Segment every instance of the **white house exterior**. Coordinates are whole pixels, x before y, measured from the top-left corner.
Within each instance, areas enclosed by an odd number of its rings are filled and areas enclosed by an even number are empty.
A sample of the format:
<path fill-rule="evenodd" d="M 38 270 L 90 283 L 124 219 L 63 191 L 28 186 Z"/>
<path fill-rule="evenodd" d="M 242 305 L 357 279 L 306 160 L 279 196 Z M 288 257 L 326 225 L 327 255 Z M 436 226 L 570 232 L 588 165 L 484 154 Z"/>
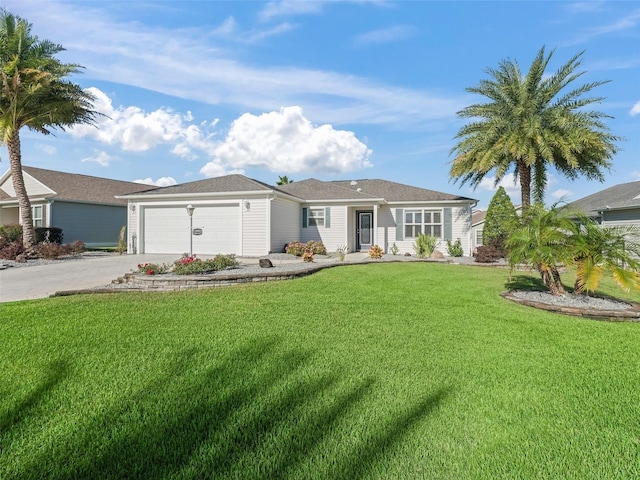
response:
<path fill-rule="evenodd" d="M 446 254 L 446 240 L 460 238 L 465 252 L 471 251 L 471 209 L 476 200 L 382 180 L 367 180 L 327 182 L 311 179 L 276 187 L 239 175 L 219 177 L 119 196 L 128 201 L 129 253 L 169 253 L 182 254 L 191 251 L 198 254 L 232 253 L 241 256 L 259 256 L 274 252 L 282 252 L 286 244 L 293 241 L 320 240 L 330 252 L 345 245 L 348 251 L 368 250 L 371 245 L 378 245 L 388 253 L 394 243 L 401 253 L 414 253 L 413 247 L 418 231 L 431 234 L 441 239 L 438 248 Z M 194 207 L 192 218 L 187 213 L 187 205 Z"/>

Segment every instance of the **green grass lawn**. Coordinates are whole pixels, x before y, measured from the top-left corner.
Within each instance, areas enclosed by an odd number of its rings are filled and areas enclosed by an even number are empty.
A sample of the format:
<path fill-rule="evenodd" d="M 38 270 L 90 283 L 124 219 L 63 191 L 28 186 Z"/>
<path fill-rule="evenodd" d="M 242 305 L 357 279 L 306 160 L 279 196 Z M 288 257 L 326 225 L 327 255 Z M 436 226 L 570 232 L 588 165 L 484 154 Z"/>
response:
<path fill-rule="evenodd" d="M 353 265 L 325 270 L 299 280 L 198 291 L 73 296 L 0 305 L 0 479 L 201 478 L 381 478 L 563 478 L 640 478 L 640 324 L 600 322 L 558 315 L 521 306 L 500 298 L 509 274 L 506 270 L 428 263 Z M 525 276 L 513 280 L 522 284 L 530 283 Z M 606 283 L 603 292 L 618 294 Z"/>

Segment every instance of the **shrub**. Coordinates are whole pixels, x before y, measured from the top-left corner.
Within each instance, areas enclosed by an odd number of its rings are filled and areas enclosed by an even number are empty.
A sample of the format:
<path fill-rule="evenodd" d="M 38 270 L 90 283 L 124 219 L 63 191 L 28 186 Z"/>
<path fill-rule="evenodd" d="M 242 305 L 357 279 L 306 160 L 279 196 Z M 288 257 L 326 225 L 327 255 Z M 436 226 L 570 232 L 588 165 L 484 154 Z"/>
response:
<path fill-rule="evenodd" d="M 380 246 L 376 245 L 372 245 L 369 250 L 368 253 L 369 257 L 373 259 L 381 259 L 384 253 L 383 250 Z"/>
<path fill-rule="evenodd" d="M 394 241 L 390 249 L 390 253 L 395 256 L 396 255 L 399 253 L 399 249 Z"/>
<path fill-rule="evenodd" d="M 336 251 L 339 261 L 344 261 L 347 250 L 347 246 L 346 245 L 342 245 L 338 247 L 337 247 Z"/>
<path fill-rule="evenodd" d="M 118 238 L 118 245 L 117 243 L 116 251 L 121 255 L 127 251 L 126 225 L 120 229 L 120 230 Z"/>
<path fill-rule="evenodd" d="M 185 256 L 180 259 L 175 261 L 171 272 L 177 275 L 189 275 L 213 272 L 239 266 L 240 264 L 234 255 L 218 255 L 212 258 L 205 260 L 201 260 L 194 255 L 192 256 Z"/>
<path fill-rule="evenodd" d="M 493 247 L 500 253 L 500 257 L 504 256 L 505 250 L 505 244 L 507 239 L 518 223 L 518 216 L 515 208 L 504 188 L 501 185 L 491 200 L 487 210 L 483 230 L 483 245 Z"/>
<path fill-rule="evenodd" d="M 297 256 L 302 256 L 305 252 L 309 252 L 313 254 L 322 255 L 326 255 L 327 253 L 326 247 L 324 245 L 321 241 L 315 241 L 311 240 L 305 244 L 297 241 L 291 242 L 285 247 L 285 252 Z"/>
<path fill-rule="evenodd" d="M 61 245 L 63 241 L 63 232 L 61 228 L 57 227 L 37 227 L 35 229 L 36 243 L 43 243 L 43 242 L 59 244 Z"/>
<path fill-rule="evenodd" d="M 17 257 L 25 253 L 25 249 L 23 245 L 22 238 L 18 238 L 17 240 L 13 241 L 6 241 L 4 237 L 0 240 L 0 259 L 11 260 L 16 260 Z"/>
<path fill-rule="evenodd" d="M 138 269 L 137 272 L 142 273 L 149 275 L 161 274 L 165 273 L 169 270 L 169 266 L 163 263 L 164 264 L 146 263 L 142 264 L 137 264 Z"/>
<path fill-rule="evenodd" d="M 21 224 L 7 224 L 0 226 L 0 239 L 4 239 L 8 243 L 15 242 L 22 239 L 23 231 Z"/>
<path fill-rule="evenodd" d="M 455 257 L 459 257 L 463 256 L 463 249 L 462 247 L 460 238 L 459 238 L 453 243 L 449 240 L 447 240 L 447 250 L 450 256 Z"/>
<path fill-rule="evenodd" d="M 303 243 L 296 241 L 292 242 L 290 242 L 285 248 L 285 253 L 297 256 L 302 256 L 306 249 L 306 245 Z"/>
<path fill-rule="evenodd" d="M 69 253 L 73 255 L 79 255 L 87 250 L 84 242 L 80 240 L 76 240 L 70 244 L 69 247 Z"/>
<path fill-rule="evenodd" d="M 302 256 L 302 260 L 305 262 L 313 262 L 313 253 L 309 251 L 305 251 Z"/>
<path fill-rule="evenodd" d="M 57 243 L 47 242 L 41 242 L 36 245 L 34 249 L 35 254 L 40 258 L 47 259 L 56 259 L 62 256 L 70 254 L 70 246 L 66 245 L 62 245 Z"/>
<path fill-rule="evenodd" d="M 306 247 L 307 251 L 309 251 L 313 254 L 320 255 L 326 255 L 327 253 L 326 247 L 324 245 L 321 241 L 312 241 L 314 240 L 307 242 Z"/>
<path fill-rule="evenodd" d="M 413 246 L 417 256 L 420 258 L 428 258 L 434 252 L 437 241 L 436 237 L 420 233 L 417 238 Z"/>
<path fill-rule="evenodd" d="M 498 261 L 502 256 L 500 251 L 493 246 L 479 246 L 476 250 L 474 256 L 476 262 L 481 263 L 492 263 Z"/>

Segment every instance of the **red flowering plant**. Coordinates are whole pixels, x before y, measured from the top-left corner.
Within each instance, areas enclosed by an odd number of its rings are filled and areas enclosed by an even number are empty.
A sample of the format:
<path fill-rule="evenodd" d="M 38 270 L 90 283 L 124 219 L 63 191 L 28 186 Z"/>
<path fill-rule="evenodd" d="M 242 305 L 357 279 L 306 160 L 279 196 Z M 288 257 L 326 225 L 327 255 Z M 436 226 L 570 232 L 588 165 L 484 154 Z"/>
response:
<path fill-rule="evenodd" d="M 164 264 L 145 263 L 143 264 L 138 264 L 138 268 L 137 273 L 144 273 L 148 275 L 162 274 L 168 272 L 168 266 Z"/>

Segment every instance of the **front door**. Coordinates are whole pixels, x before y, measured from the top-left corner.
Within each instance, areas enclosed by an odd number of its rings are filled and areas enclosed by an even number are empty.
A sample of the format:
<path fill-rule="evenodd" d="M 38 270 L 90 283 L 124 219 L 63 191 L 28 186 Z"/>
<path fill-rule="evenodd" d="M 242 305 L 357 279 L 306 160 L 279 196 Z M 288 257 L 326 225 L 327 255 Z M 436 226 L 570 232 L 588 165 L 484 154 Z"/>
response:
<path fill-rule="evenodd" d="M 356 250 L 368 250 L 373 244 L 373 211 L 356 211 L 357 218 L 356 233 Z"/>

